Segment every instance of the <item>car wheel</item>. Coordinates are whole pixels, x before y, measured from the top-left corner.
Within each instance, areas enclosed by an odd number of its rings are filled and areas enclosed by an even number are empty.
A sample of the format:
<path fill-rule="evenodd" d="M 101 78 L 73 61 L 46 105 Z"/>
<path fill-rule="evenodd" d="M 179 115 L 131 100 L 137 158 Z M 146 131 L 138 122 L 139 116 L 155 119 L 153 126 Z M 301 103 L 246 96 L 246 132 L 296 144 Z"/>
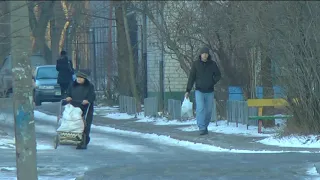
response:
<path fill-rule="evenodd" d="M 35 101 L 35 105 L 37 106 L 41 106 L 41 101 L 37 99 Z"/>
<path fill-rule="evenodd" d="M 34 95 L 34 98 L 35 106 L 41 106 L 41 101 L 38 97 Z"/>

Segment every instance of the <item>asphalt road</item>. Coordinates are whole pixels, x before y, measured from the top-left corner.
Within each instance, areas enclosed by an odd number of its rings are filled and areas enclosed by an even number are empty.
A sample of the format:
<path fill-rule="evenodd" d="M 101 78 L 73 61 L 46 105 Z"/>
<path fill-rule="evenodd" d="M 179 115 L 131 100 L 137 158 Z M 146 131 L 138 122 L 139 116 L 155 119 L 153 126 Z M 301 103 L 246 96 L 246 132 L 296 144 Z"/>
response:
<path fill-rule="evenodd" d="M 312 179 L 316 178 L 309 175 L 305 172 L 315 163 L 320 162 L 320 154 L 300 153 L 260 154 L 248 154 L 209 152 L 203 152 L 191 150 L 183 147 L 179 147 L 161 144 L 145 139 L 118 133 L 108 133 L 94 129 L 92 131 L 92 142 L 87 150 L 77 150 L 72 146 L 60 146 L 55 151 L 52 147 L 52 141 L 55 134 L 55 123 L 47 120 L 40 119 L 36 119 L 37 142 L 41 148 L 38 151 L 39 179 L 68 179 L 80 176 L 84 174 L 83 178 L 90 180 L 129 180 L 184 179 L 188 179 L 239 180 L 257 179 L 262 180 L 279 179 L 279 180 Z M 0 180 L 4 180 L 14 176 L 15 158 L 14 149 L 0 149 L 1 156 L 0 159 Z M 1 122 L 1 128 L 13 135 L 12 128 L 12 124 Z M 45 104 L 37 109 L 52 109 L 55 104 Z"/>

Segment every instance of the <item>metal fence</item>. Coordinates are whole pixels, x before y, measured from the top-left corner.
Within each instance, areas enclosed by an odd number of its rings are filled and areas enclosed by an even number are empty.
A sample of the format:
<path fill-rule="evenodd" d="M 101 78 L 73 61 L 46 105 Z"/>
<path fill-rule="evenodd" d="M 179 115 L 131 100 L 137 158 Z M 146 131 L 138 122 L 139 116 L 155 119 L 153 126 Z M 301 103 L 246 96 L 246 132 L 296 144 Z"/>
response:
<path fill-rule="evenodd" d="M 144 101 L 144 115 L 147 116 L 156 117 L 158 114 L 158 101 L 156 97 L 151 97 L 149 98 L 145 98 Z"/>
<path fill-rule="evenodd" d="M 258 114 L 258 108 L 256 107 L 249 107 L 248 109 L 249 111 L 248 112 L 249 114 L 247 115 L 252 116 L 257 116 Z M 256 126 L 258 125 L 258 121 L 251 120 L 250 122 L 249 119 L 247 125 L 251 125 Z"/>
<path fill-rule="evenodd" d="M 227 101 L 227 117 L 228 123 L 231 122 L 236 122 L 236 126 L 238 127 L 238 123 L 247 124 L 248 122 L 248 106 L 246 101 Z"/>
<path fill-rule="evenodd" d="M 67 30 L 67 35 L 65 41 L 66 41 L 64 49 L 67 51 L 70 57 L 73 61 L 76 69 L 88 69 L 92 72 L 90 78 L 92 82 L 95 86 L 96 91 L 104 91 L 106 88 L 108 79 L 114 76 L 115 66 L 115 60 L 114 56 L 109 55 L 113 50 L 113 45 L 117 42 L 108 37 L 108 32 L 111 28 L 112 33 L 116 31 L 115 27 L 109 27 L 105 26 L 99 27 L 88 27 L 74 28 L 71 25 Z"/>
<path fill-rule="evenodd" d="M 238 127 L 238 123 L 250 125 L 257 125 L 257 122 L 255 121 L 249 121 L 248 117 L 250 116 L 257 115 L 257 108 L 249 108 L 248 105 L 247 101 L 240 101 L 228 100 L 227 103 L 227 110 L 226 108 L 227 113 L 227 117 L 228 123 L 231 122 L 235 122 L 237 127 Z"/>
<path fill-rule="evenodd" d="M 119 109 L 120 113 L 126 113 L 130 115 L 136 115 L 137 113 L 137 103 L 135 98 L 134 97 L 126 96 L 119 96 Z"/>
<path fill-rule="evenodd" d="M 168 99 L 168 109 L 169 119 L 170 119 L 173 120 L 171 119 L 181 120 L 181 105 L 182 105 L 180 100 Z"/>

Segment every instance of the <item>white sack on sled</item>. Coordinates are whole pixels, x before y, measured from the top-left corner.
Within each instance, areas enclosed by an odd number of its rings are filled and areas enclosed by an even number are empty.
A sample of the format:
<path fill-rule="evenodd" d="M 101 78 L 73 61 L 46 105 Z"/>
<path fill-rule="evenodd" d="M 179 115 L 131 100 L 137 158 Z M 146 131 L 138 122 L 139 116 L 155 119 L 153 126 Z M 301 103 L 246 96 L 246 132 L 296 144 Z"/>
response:
<path fill-rule="evenodd" d="M 78 133 L 82 133 L 84 129 L 84 125 L 82 117 L 82 111 L 79 107 L 75 107 L 70 104 L 67 104 L 65 107 L 61 120 L 61 124 L 59 128 L 56 130 L 59 132 L 65 132 Z"/>

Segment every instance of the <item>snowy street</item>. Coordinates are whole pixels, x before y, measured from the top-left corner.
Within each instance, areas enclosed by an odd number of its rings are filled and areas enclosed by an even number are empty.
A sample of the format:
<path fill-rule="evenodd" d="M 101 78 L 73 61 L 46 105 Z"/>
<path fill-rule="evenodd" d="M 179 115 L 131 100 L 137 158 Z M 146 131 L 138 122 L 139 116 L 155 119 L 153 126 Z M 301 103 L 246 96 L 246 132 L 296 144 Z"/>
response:
<path fill-rule="evenodd" d="M 320 157 L 318 153 L 298 152 L 259 151 L 255 152 L 247 150 L 235 150 L 231 151 L 208 145 L 189 143 L 182 141 L 176 143 L 174 139 L 153 134 L 146 134 L 115 129 L 116 128 L 93 125 L 91 136 L 91 142 L 86 150 L 77 150 L 72 146 L 59 146 L 57 150 L 53 149 L 53 138 L 55 135 L 56 117 L 40 113 L 41 109 L 58 109 L 56 102 L 51 104 L 45 104 L 35 110 L 38 155 L 39 179 L 42 180 L 46 179 L 51 180 L 59 179 L 64 180 L 74 179 L 84 175 L 84 179 L 92 180 L 117 179 L 212 179 L 280 179 L 285 180 L 304 179 L 308 179 L 312 180 L 320 176 L 315 171 L 313 165 L 320 161 Z M 11 112 L 5 112 L 5 117 L 1 121 L 1 130 L 7 132 L 9 136 L 1 136 L 2 140 L 0 144 L 1 161 L 0 170 L 0 180 L 8 180 L 15 179 L 15 152 L 13 144 L 13 123 L 12 116 L 8 115 Z"/>

